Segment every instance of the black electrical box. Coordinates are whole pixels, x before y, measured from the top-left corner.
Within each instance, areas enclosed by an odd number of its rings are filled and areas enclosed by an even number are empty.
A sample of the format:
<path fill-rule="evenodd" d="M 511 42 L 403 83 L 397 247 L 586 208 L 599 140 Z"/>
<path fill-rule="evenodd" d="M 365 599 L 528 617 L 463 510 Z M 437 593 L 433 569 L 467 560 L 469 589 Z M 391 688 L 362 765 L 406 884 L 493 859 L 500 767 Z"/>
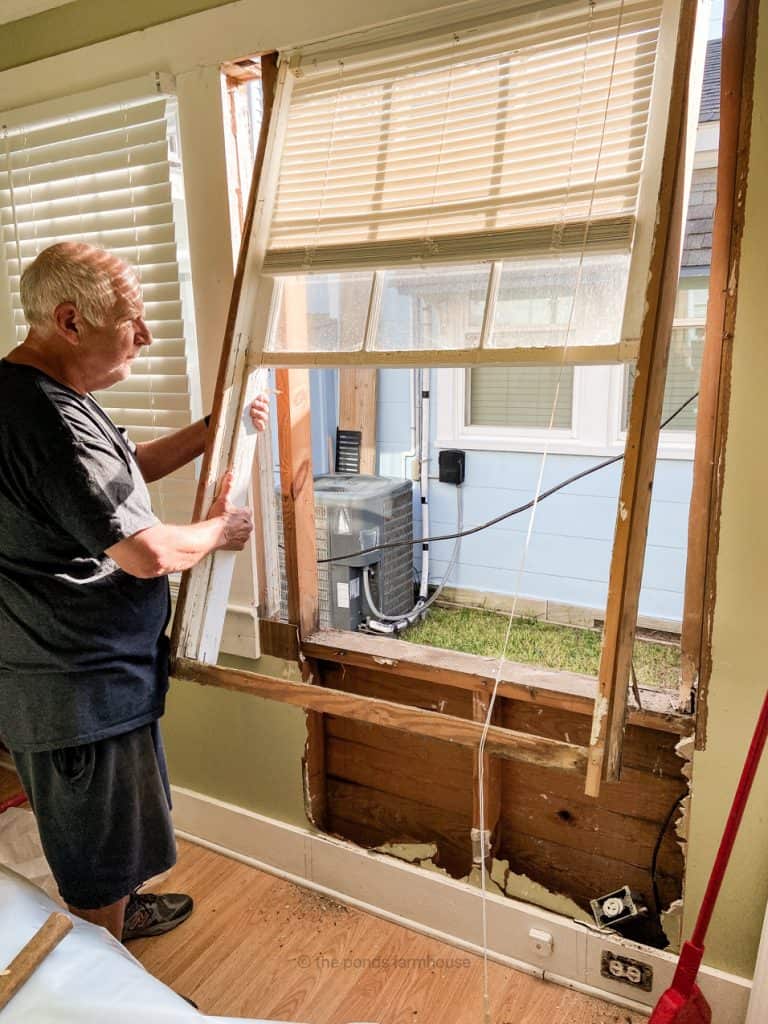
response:
<path fill-rule="evenodd" d="M 465 476 L 465 452 L 461 450 L 450 449 L 439 451 L 439 478 L 440 482 L 460 485 L 464 482 Z"/>

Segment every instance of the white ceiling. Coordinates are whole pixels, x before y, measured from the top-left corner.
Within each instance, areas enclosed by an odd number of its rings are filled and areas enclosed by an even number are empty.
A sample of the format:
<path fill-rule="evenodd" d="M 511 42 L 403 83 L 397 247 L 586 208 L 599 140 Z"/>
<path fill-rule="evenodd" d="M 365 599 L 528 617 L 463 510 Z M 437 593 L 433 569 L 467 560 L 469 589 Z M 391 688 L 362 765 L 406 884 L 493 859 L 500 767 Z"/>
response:
<path fill-rule="evenodd" d="M 8 23 L 46 11 L 73 2 L 73 0 L 0 0 L 0 24 Z"/>

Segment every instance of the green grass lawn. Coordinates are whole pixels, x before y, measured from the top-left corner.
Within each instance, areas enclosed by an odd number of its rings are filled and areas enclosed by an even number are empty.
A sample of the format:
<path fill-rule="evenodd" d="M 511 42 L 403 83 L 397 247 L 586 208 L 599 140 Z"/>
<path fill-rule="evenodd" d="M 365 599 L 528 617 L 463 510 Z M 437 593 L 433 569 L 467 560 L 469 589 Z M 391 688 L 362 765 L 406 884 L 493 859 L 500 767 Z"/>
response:
<path fill-rule="evenodd" d="M 506 652 L 508 660 L 594 675 L 598 672 L 601 642 L 600 631 L 558 625 L 525 618 L 516 618 L 513 623 Z M 494 657 L 501 655 L 508 624 L 508 615 L 479 609 L 433 607 L 425 620 L 400 635 L 407 641 L 458 651 Z M 639 685 L 662 688 L 677 687 L 680 662 L 680 651 L 678 646 L 639 640 L 635 644 L 634 663 Z"/>

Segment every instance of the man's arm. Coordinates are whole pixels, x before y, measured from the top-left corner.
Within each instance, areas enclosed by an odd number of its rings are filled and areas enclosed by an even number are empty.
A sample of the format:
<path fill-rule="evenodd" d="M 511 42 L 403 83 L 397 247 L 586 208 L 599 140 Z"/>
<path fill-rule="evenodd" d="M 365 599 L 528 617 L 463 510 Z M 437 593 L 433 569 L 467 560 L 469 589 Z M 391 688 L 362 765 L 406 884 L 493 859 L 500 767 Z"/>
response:
<path fill-rule="evenodd" d="M 151 441 L 140 442 L 136 446 L 135 457 L 145 481 L 151 483 L 168 475 L 200 455 L 204 452 L 206 441 L 207 427 L 203 419 Z"/>
<path fill-rule="evenodd" d="M 219 549 L 242 550 L 254 528 L 250 509 L 233 507 L 228 500 L 233 480 L 231 472 L 225 475 L 219 494 L 212 505 L 206 519 L 198 523 L 187 525 L 158 524 L 140 531 L 110 547 L 105 551 L 126 573 L 141 578 L 154 578 L 190 568 L 211 552 Z"/>
<path fill-rule="evenodd" d="M 202 454 L 205 449 L 208 429 L 204 420 L 200 420 L 192 424 L 150 441 L 138 443 L 136 447 L 136 459 L 145 481 L 151 483 L 168 475 Z M 266 428 L 269 417 L 269 400 L 267 395 L 260 395 L 252 402 L 249 410 L 251 420 L 256 430 L 262 431 Z"/>

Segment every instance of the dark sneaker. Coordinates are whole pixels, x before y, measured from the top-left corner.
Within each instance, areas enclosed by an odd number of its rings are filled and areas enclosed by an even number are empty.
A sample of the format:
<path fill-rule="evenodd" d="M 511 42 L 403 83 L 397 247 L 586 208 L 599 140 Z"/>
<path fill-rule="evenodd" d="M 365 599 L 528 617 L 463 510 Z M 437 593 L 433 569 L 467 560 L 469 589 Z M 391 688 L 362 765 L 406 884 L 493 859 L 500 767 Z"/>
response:
<path fill-rule="evenodd" d="M 122 940 L 126 942 L 135 939 L 154 936 L 170 931 L 189 917 L 193 909 L 193 901 L 190 896 L 183 894 L 132 893 L 126 908 Z"/>

